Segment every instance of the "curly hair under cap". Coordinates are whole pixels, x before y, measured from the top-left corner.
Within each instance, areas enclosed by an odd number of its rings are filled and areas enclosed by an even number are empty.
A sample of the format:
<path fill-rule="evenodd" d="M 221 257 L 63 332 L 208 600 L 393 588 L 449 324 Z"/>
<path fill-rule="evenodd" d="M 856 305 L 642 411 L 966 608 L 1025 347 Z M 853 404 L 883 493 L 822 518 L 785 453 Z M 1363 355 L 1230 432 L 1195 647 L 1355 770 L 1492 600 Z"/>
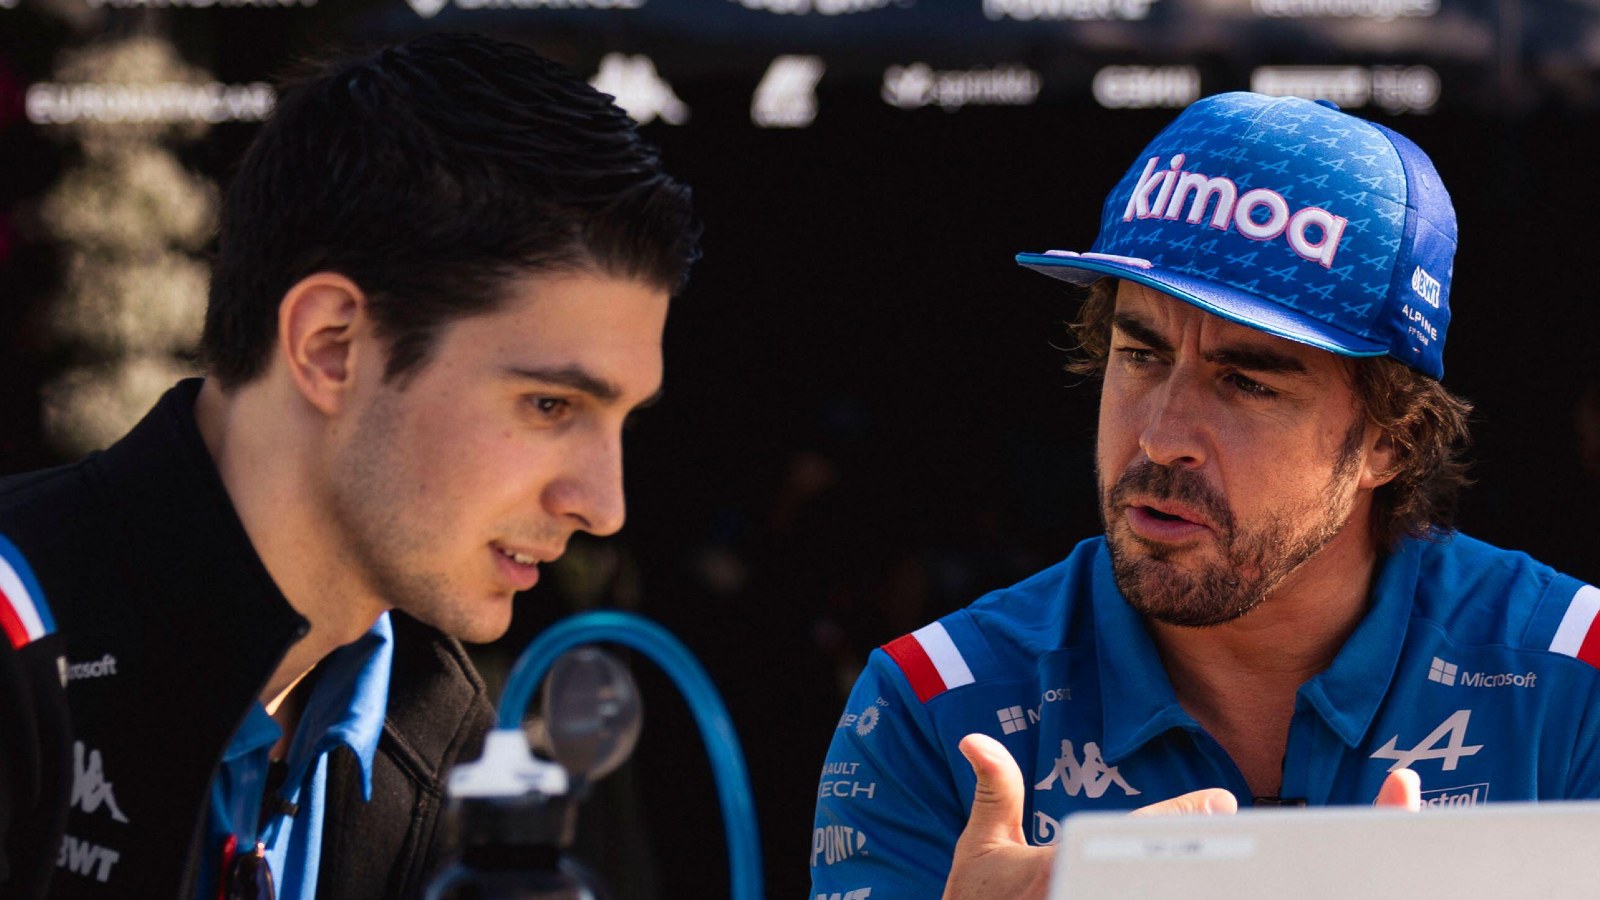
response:
<path fill-rule="evenodd" d="M 1455 396 L 1437 380 L 1390 357 L 1348 358 L 1347 371 L 1362 414 L 1393 441 L 1396 462 L 1389 472 L 1393 478 L 1375 491 L 1371 533 L 1377 546 L 1393 550 L 1402 537 L 1436 538 L 1452 532 L 1460 489 L 1470 483 L 1465 456 L 1470 440 L 1468 421 L 1473 408 L 1468 400 Z M 1105 277 L 1087 287 L 1078 318 L 1069 324 L 1079 345 L 1065 368 L 1078 375 L 1103 378 L 1109 355 L 1117 280 Z"/>

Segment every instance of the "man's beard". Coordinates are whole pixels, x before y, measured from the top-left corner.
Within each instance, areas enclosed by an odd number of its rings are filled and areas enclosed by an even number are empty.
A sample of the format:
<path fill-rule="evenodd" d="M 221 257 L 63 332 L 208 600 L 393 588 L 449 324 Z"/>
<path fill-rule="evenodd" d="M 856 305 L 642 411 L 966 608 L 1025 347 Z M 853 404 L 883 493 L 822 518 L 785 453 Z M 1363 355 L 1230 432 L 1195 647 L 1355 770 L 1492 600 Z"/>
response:
<path fill-rule="evenodd" d="M 1107 494 L 1102 487 L 1100 506 L 1117 585 L 1132 607 L 1150 619 L 1172 625 L 1198 627 L 1225 624 L 1257 608 L 1282 580 L 1322 550 L 1345 527 L 1355 500 L 1347 485 L 1358 465 L 1365 423 L 1358 420 L 1341 445 L 1329 482 L 1319 496 L 1276 510 L 1256 527 L 1241 528 L 1224 498 L 1196 471 L 1159 465 L 1146 459 L 1125 470 Z M 1120 512 L 1134 494 L 1152 500 L 1176 500 L 1204 514 L 1214 526 L 1222 559 L 1196 566 L 1180 566 L 1170 558 L 1185 551 L 1151 541 L 1131 532 Z"/>

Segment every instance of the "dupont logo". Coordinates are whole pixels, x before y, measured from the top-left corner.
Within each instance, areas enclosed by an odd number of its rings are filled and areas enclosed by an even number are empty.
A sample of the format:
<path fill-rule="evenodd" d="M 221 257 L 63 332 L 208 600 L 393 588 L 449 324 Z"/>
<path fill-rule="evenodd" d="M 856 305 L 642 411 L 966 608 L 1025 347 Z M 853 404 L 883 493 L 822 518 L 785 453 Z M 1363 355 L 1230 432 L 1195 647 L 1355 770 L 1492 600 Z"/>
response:
<path fill-rule="evenodd" d="M 1021 706 L 1017 705 L 997 710 L 997 717 L 1004 734 L 1010 734 L 1028 729 L 1028 725 L 1026 714 Z"/>
<path fill-rule="evenodd" d="M 1471 807 L 1486 802 L 1489 788 L 1489 783 L 1475 784 L 1421 792 L 1421 800 L 1423 808 Z"/>
<path fill-rule="evenodd" d="M 1411 286 L 1414 292 L 1432 307 L 1436 309 L 1440 307 L 1441 297 L 1441 283 L 1420 266 L 1417 266 L 1412 275 Z"/>
<path fill-rule="evenodd" d="M 1458 666 L 1434 656 L 1428 676 L 1428 680 L 1450 686 L 1454 686 L 1457 682 Z"/>
<path fill-rule="evenodd" d="M 817 867 L 819 861 L 828 866 L 854 857 L 859 854 L 868 855 L 864 848 L 867 841 L 866 835 L 861 831 L 850 826 L 838 825 L 829 825 L 814 829 L 813 844 L 811 856 L 811 868 Z"/>

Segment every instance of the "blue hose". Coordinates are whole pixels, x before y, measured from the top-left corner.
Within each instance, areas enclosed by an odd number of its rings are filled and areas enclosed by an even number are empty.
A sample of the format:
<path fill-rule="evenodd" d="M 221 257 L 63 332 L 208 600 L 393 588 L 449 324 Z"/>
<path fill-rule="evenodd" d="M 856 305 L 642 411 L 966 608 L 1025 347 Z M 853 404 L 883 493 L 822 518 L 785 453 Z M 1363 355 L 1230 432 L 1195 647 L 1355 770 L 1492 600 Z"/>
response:
<path fill-rule="evenodd" d="M 613 609 L 576 614 L 547 629 L 524 650 L 509 675 L 498 709 L 499 728 L 519 729 L 535 690 L 559 656 L 576 647 L 603 642 L 616 643 L 643 653 L 669 675 L 687 702 L 699 728 L 711 762 L 721 806 L 730 859 L 731 897 L 735 900 L 763 900 L 761 851 L 757 839 L 758 832 L 745 761 L 727 710 L 706 672 L 691 652 L 667 630 L 643 617 Z"/>

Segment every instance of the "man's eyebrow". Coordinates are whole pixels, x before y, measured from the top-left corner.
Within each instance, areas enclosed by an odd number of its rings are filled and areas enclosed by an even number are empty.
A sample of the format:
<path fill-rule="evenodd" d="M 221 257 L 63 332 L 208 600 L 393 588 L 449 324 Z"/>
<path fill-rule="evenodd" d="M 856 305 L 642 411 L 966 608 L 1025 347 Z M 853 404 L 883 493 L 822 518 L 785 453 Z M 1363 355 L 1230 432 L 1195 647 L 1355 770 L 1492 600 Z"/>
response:
<path fill-rule="evenodd" d="M 1263 347 L 1241 345 L 1214 350 L 1204 355 L 1207 361 L 1214 364 L 1232 367 L 1247 371 L 1276 374 L 1307 375 L 1309 371 L 1303 362 L 1293 356 Z M 1115 327 L 1130 338 L 1159 352 L 1172 352 L 1172 345 L 1153 328 L 1131 314 L 1116 313 L 1113 320 Z"/>
<path fill-rule="evenodd" d="M 1116 329 L 1122 332 L 1135 341 L 1159 352 L 1170 352 L 1174 349 L 1170 342 L 1153 328 L 1131 314 L 1120 312 L 1114 315 L 1113 322 Z"/>
<path fill-rule="evenodd" d="M 617 385 L 576 366 L 532 369 L 514 366 L 507 368 L 506 373 L 516 378 L 556 385 L 588 394 L 603 402 L 613 402 L 621 397 L 622 391 Z"/>
<path fill-rule="evenodd" d="M 1206 361 L 1247 371 L 1271 374 L 1309 375 L 1308 369 L 1298 358 L 1266 348 L 1246 346 L 1221 348 L 1206 354 Z"/>

